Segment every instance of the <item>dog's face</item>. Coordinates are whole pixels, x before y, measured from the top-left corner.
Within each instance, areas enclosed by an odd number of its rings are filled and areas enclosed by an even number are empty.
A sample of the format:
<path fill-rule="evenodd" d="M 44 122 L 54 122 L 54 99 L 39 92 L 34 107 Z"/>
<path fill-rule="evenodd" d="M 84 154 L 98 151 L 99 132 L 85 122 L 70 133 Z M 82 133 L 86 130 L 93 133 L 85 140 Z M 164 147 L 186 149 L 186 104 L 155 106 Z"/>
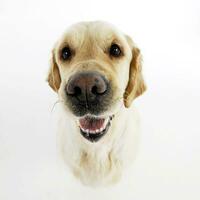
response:
<path fill-rule="evenodd" d="M 118 31 L 108 24 L 101 22 L 88 22 L 86 23 L 81 23 L 71 26 L 57 43 L 52 53 L 51 67 L 48 78 L 49 85 L 57 92 L 66 109 L 66 111 L 71 113 L 80 128 L 80 132 L 84 138 L 92 142 L 96 142 L 108 132 L 111 125 L 111 120 L 124 104 L 127 109 L 133 100 L 135 98 L 143 93 L 145 89 L 145 86 L 141 72 L 141 58 L 139 49 L 135 47 L 131 39 Z"/>

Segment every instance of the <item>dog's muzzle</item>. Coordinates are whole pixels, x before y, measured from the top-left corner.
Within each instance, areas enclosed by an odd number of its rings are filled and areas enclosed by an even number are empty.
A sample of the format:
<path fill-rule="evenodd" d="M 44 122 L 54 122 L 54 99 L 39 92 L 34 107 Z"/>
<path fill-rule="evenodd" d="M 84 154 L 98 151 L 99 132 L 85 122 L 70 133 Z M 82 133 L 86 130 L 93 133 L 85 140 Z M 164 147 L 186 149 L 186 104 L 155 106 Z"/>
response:
<path fill-rule="evenodd" d="M 108 111 L 111 105 L 112 99 L 112 94 L 111 85 L 107 79 L 101 73 L 88 71 L 86 72 L 77 73 L 70 77 L 65 88 L 66 99 L 66 103 L 69 108 L 76 117 L 78 117 L 78 121 L 80 132 L 83 137 L 91 142 L 97 142 L 101 138 L 107 133 L 111 123 L 113 116 L 102 117 L 106 111 Z"/>
<path fill-rule="evenodd" d="M 65 88 L 66 98 L 66 102 L 68 106 L 76 116 L 83 116 L 87 114 L 90 114 L 98 116 L 99 115 L 106 111 L 109 107 L 111 103 L 112 95 L 111 85 L 107 79 L 101 74 L 97 72 L 94 72 L 88 71 L 86 72 L 76 73 L 75 75 L 71 76 Z"/>

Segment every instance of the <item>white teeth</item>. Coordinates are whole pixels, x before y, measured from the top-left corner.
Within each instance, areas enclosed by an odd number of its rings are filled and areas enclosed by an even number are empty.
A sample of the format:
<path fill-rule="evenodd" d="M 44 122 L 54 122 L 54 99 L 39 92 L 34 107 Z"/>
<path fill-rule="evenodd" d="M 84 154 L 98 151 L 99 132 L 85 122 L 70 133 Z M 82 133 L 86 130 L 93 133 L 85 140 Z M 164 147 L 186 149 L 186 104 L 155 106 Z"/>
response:
<path fill-rule="evenodd" d="M 98 133 L 103 131 L 105 128 L 102 127 L 102 128 L 94 130 L 85 129 L 81 127 L 80 128 L 81 130 L 87 134 L 87 137 L 90 133 L 93 134 Z"/>
<path fill-rule="evenodd" d="M 90 133 L 95 133 L 95 130 L 91 130 Z"/>
<path fill-rule="evenodd" d="M 86 133 L 86 135 L 89 136 L 89 130 L 87 128 Z"/>
<path fill-rule="evenodd" d="M 80 126 L 80 129 L 85 132 L 86 132 L 86 130 Z"/>

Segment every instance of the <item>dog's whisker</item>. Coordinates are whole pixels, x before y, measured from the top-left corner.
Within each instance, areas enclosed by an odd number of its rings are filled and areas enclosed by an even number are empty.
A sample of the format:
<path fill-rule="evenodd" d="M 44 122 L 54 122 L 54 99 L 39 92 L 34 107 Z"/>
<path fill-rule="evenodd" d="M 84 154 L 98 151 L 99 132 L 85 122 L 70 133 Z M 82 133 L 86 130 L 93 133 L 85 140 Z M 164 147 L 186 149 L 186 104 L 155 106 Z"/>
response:
<path fill-rule="evenodd" d="M 112 99 L 112 103 L 116 103 L 116 102 L 121 100 L 122 98 L 123 100 L 123 95 L 122 97 L 118 97 L 113 100 Z"/>
<path fill-rule="evenodd" d="M 51 114 L 52 113 L 55 107 L 58 103 L 63 103 L 63 101 L 59 100 L 57 100 L 53 105 L 51 110 Z"/>

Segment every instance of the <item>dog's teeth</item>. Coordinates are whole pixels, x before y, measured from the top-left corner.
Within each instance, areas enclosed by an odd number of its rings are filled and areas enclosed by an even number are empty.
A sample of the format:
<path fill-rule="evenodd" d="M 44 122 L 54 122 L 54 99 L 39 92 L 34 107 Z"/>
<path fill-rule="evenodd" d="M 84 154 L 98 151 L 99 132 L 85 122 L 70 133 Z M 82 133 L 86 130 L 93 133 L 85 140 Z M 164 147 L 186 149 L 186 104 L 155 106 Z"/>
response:
<path fill-rule="evenodd" d="M 90 133 L 95 133 L 95 130 L 91 130 Z"/>
<path fill-rule="evenodd" d="M 89 131 L 88 128 L 85 132 L 87 137 L 89 137 Z"/>

